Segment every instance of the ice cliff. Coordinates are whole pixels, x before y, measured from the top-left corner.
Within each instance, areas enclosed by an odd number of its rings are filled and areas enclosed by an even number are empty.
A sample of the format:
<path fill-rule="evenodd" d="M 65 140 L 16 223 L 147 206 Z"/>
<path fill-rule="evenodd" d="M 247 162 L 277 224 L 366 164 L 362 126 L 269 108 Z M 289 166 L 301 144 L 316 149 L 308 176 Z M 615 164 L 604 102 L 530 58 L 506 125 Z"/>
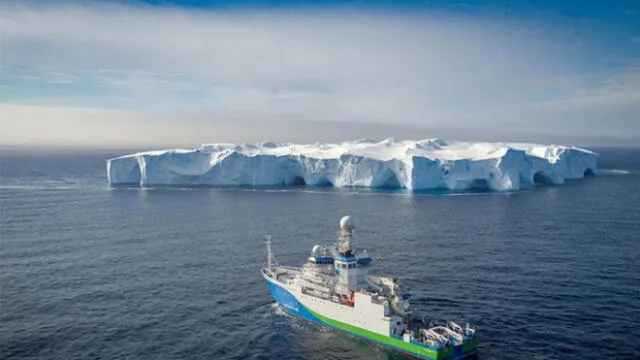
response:
<path fill-rule="evenodd" d="M 387 139 L 380 142 L 361 140 L 336 144 L 280 144 L 267 142 L 255 144 L 206 144 L 196 149 L 143 152 L 107 160 L 108 179 L 111 186 L 132 185 L 145 187 L 164 186 L 258 186 L 303 185 L 346 187 L 401 188 L 412 190 L 447 189 L 451 190 L 488 189 L 500 191 L 515 190 L 535 184 L 560 184 L 569 179 L 577 179 L 596 172 L 598 154 L 579 148 L 553 145 L 549 146 L 523 143 L 487 143 L 448 141 L 437 139 L 427 139 L 419 141 L 399 141 Z"/>

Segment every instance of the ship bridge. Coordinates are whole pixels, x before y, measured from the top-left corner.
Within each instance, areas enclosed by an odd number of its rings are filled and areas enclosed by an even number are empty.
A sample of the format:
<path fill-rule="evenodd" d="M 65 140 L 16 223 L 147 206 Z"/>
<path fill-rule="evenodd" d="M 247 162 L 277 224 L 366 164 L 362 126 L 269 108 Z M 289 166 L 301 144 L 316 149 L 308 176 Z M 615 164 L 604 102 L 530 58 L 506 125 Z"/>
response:
<path fill-rule="evenodd" d="M 350 269 L 355 268 L 358 262 L 358 260 L 355 255 L 351 254 L 347 254 L 339 253 L 335 258 L 335 265 L 336 269 Z"/>

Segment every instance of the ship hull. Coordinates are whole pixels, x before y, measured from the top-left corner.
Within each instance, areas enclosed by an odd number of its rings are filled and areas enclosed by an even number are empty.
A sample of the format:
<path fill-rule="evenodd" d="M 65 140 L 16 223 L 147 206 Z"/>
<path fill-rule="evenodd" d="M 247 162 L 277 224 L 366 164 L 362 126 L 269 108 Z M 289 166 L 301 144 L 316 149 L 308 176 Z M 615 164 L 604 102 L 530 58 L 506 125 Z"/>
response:
<path fill-rule="evenodd" d="M 466 359 L 474 356 L 476 352 L 477 339 L 470 343 L 449 348 L 445 350 L 433 350 L 413 342 L 405 342 L 400 337 L 385 336 L 351 325 L 343 323 L 337 320 L 326 317 L 304 305 L 294 294 L 282 284 L 267 276 L 264 276 L 266 284 L 272 296 L 282 309 L 291 315 L 298 317 L 314 324 L 325 326 L 330 328 L 385 347 L 397 351 L 413 358 L 421 359 L 442 360 L 453 360 Z"/>

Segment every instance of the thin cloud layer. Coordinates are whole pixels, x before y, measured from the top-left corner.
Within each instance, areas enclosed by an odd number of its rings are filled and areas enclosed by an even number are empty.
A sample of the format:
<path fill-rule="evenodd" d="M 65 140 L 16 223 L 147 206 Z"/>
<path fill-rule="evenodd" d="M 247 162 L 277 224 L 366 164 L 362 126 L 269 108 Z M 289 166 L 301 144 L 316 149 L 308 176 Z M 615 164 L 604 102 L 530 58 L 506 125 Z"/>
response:
<path fill-rule="evenodd" d="M 22 121 L 31 125 L 59 123 L 49 130 L 60 133 L 55 144 L 73 141 L 73 123 L 89 116 L 82 108 L 100 108 L 106 116 L 90 120 L 106 127 L 139 132 L 147 126 L 170 126 L 185 141 L 227 125 L 222 141 L 241 141 L 255 124 L 281 126 L 274 136 L 282 138 L 310 138 L 287 125 L 302 122 L 337 122 L 360 123 L 364 133 L 368 124 L 420 128 L 433 132 L 433 136 L 490 138 L 501 132 L 513 137 L 543 141 L 551 126 L 569 138 L 598 136 L 597 129 L 608 123 L 609 135 L 640 136 L 636 120 L 631 115 L 640 108 L 638 73 L 634 66 L 590 74 L 584 56 L 602 56 L 552 23 L 543 28 L 522 23 L 440 15 L 369 12 L 310 11 L 198 12 L 175 8 L 136 7 L 121 5 L 67 5 L 63 6 L 0 4 L 0 21 L 2 73 L 0 79 L 0 123 L 8 129 L 21 129 L 20 120 L 38 112 L 38 120 Z M 143 131 L 129 143 L 108 138 L 90 126 L 81 141 L 103 145 L 134 145 L 136 141 L 166 144 L 168 138 Z M 0 143 L 15 142 L 18 131 L 0 134 Z M 136 115 L 125 124 L 115 119 L 123 110 Z M 605 118 L 608 111 L 619 115 L 613 128 Z M 60 108 L 77 120 L 60 122 Z M 22 105 L 19 116 L 6 109 L 17 109 L 14 104 Z M 522 132 L 504 127 L 521 127 Z"/>

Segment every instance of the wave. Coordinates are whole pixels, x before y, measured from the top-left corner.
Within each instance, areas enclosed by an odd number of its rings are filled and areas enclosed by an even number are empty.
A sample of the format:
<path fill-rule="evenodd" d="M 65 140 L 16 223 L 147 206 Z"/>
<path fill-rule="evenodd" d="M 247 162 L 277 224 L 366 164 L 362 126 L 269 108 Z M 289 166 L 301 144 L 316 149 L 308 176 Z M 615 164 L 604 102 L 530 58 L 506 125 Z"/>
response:
<path fill-rule="evenodd" d="M 597 172 L 598 175 L 627 175 L 631 174 L 631 171 L 627 170 L 617 169 L 599 169 Z"/>

